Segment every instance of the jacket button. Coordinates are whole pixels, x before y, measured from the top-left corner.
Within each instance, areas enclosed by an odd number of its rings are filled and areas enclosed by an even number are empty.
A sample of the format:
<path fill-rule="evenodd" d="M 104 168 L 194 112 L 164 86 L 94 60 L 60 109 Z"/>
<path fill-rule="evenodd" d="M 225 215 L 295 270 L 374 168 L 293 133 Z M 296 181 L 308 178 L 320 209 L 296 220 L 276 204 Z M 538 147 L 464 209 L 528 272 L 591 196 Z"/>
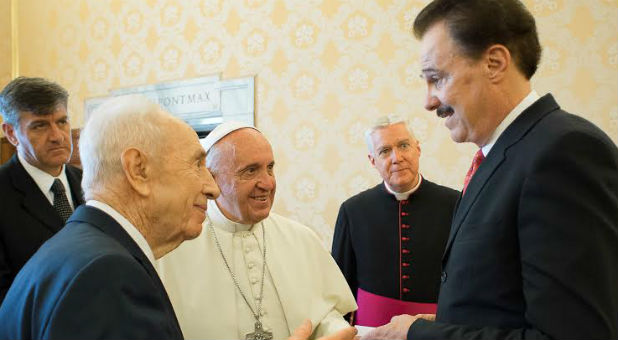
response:
<path fill-rule="evenodd" d="M 447 274 L 444 270 L 443 272 L 442 270 L 440 279 L 443 284 L 447 279 Z"/>

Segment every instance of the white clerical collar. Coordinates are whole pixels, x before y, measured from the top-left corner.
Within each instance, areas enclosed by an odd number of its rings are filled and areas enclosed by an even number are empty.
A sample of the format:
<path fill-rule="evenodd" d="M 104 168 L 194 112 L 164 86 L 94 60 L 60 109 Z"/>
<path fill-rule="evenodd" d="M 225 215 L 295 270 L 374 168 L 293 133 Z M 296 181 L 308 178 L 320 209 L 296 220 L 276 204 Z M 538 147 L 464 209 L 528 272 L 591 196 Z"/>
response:
<path fill-rule="evenodd" d="M 121 225 L 121 226 L 134 241 L 150 261 L 153 266 L 155 266 L 155 258 L 151 248 L 144 237 L 134 225 L 122 215 L 117 211 L 113 208 L 105 203 L 95 200 L 87 200 L 86 205 L 94 207 L 101 210 L 113 218 L 117 222 Z"/>
<path fill-rule="evenodd" d="M 535 90 L 532 90 L 502 121 L 494 131 L 488 143 L 481 148 L 484 155 L 486 157 L 497 140 L 500 136 L 508 127 L 523 111 L 529 107 L 541 97 L 538 94 Z"/>
<path fill-rule="evenodd" d="M 239 223 L 232 221 L 225 216 L 221 211 L 217 205 L 215 200 L 208 200 L 208 204 L 207 211 L 208 217 L 214 226 L 221 230 L 226 231 L 232 233 L 251 230 L 253 225 Z M 206 220 L 203 225 L 206 227 L 208 222 Z"/>
<path fill-rule="evenodd" d="M 51 192 L 51 187 L 54 182 L 56 178 L 60 179 L 65 188 L 65 192 L 67 196 L 70 205 L 74 210 L 74 206 L 71 192 L 67 177 L 66 176 L 65 165 L 62 166 L 62 169 L 58 177 L 54 177 L 48 173 L 34 166 L 29 163 L 23 158 L 18 154 L 18 159 L 26 171 L 35 182 L 41 191 L 50 202 L 53 206 L 54 195 L 52 191 Z"/>
<path fill-rule="evenodd" d="M 390 188 L 387 182 L 385 180 L 384 182 L 385 188 L 386 186 L 387 191 L 394 195 L 398 201 L 405 200 L 407 200 L 409 196 L 413 193 L 419 188 L 422 181 L 422 177 L 419 172 L 418 176 L 418 180 L 417 185 L 412 188 L 411 190 L 401 193 L 399 193 Z"/>

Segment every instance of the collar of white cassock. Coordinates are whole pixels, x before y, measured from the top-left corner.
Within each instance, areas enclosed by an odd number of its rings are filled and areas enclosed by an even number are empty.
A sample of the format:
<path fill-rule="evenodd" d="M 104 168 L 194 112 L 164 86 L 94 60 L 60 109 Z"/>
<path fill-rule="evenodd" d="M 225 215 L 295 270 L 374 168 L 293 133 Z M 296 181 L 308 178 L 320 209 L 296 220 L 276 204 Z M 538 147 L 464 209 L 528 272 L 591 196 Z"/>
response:
<path fill-rule="evenodd" d="M 219 229 L 227 232 L 232 233 L 244 231 L 250 231 L 255 224 L 245 224 L 239 223 L 232 221 L 225 216 L 221 211 L 214 200 L 209 200 L 208 203 L 208 210 L 207 208 L 208 217 L 214 226 Z"/>

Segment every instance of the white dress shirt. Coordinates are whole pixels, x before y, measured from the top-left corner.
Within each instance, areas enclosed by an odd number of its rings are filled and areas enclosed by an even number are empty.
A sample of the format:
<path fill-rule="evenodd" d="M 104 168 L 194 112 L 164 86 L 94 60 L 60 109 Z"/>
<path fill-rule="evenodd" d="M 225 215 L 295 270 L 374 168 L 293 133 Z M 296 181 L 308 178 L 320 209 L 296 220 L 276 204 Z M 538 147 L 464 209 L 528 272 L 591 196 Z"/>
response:
<path fill-rule="evenodd" d="M 56 178 L 60 179 L 65 188 L 65 193 L 68 199 L 70 205 L 73 210 L 75 209 L 74 205 L 71 191 L 66 174 L 66 169 L 65 165 L 62 166 L 62 170 L 58 177 L 53 177 L 53 176 L 30 164 L 25 160 L 18 154 L 18 159 L 26 171 L 35 182 L 49 202 L 53 207 L 54 194 L 51 190 L 52 185 Z"/>
<path fill-rule="evenodd" d="M 540 97 L 535 90 L 532 90 L 502 121 L 494 131 L 488 143 L 482 147 L 482 151 L 484 156 L 486 157 L 500 136 L 521 113 L 539 99 Z"/>

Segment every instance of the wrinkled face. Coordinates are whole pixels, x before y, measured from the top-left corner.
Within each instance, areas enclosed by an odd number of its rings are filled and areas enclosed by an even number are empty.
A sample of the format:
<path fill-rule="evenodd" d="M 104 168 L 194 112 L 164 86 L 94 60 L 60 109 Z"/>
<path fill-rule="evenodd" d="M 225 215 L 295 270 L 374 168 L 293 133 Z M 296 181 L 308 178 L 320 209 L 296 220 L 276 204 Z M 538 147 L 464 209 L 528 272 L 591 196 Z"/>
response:
<path fill-rule="evenodd" d="M 445 126 L 450 130 L 451 138 L 456 142 L 473 142 L 480 146 L 485 144 L 493 130 L 491 119 L 491 96 L 488 90 L 489 85 L 482 60 L 474 61 L 460 54 L 459 49 L 449 34 L 444 22 L 437 22 L 426 32 L 421 41 L 422 65 L 422 77 L 427 83 L 427 95 L 425 108 L 430 111 L 435 110 L 438 116 L 445 119 Z"/>
<path fill-rule="evenodd" d="M 215 179 L 221 191 L 221 195 L 217 200 L 217 205 L 228 219 L 244 224 L 255 224 L 268 217 L 273 203 L 276 189 L 276 183 L 274 173 L 274 158 L 271 146 L 261 133 L 249 128 L 245 128 L 232 132 L 217 143 L 230 142 L 228 150 L 233 150 L 230 154 L 220 158 L 219 162 L 225 162 L 215 174 Z"/>
<path fill-rule="evenodd" d="M 196 134 L 188 125 L 172 119 L 164 123 L 169 131 L 165 143 L 164 159 L 157 166 L 159 170 L 156 176 L 152 197 L 155 202 L 155 211 L 153 215 L 157 217 L 156 225 L 160 228 L 154 232 L 165 233 L 160 239 L 172 239 L 179 243 L 185 240 L 197 237 L 202 229 L 202 223 L 205 219 L 207 206 L 207 199 L 215 199 L 219 194 L 218 188 L 213 178 L 205 165 L 205 153 Z"/>
<path fill-rule="evenodd" d="M 58 176 L 62 169 L 62 166 L 70 160 L 72 149 L 71 129 L 67 112 L 65 105 L 59 104 L 51 114 L 47 115 L 36 115 L 32 112 L 24 111 L 20 113 L 20 117 L 17 128 L 14 127 L 9 124 L 3 124 L 4 131 L 9 141 L 16 146 L 18 154 L 22 157 L 30 164 L 48 173 L 53 176 Z"/>
<path fill-rule="evenodd" d="M 397 192 L 405 192 L 412 189 L 418 182 L 418 174 L 420 151 L 420 147 L 418 142 L 415 138 L 411 136 L 404 123 L 398 123 L 375 130 L 371 135 L 373 150 L 368 156 L 371 163 L 377 170 L 388 186 Z"/>

